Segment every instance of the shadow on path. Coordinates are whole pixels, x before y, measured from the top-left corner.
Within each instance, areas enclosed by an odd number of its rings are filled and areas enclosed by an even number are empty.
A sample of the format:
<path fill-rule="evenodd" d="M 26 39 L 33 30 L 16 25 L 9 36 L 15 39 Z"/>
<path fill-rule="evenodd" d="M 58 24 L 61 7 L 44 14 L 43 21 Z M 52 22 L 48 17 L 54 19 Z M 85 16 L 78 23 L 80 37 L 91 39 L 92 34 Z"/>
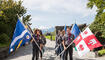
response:
<path fill-rule="evenodd" d="M 14 59 L 18 57 L 28 55 L 32 54 L 32 48 L 31 43 L 30 45 L 24 46 L 23 46 L 13 53 L 8 56 L 5 60 L 9 60 Z"/>

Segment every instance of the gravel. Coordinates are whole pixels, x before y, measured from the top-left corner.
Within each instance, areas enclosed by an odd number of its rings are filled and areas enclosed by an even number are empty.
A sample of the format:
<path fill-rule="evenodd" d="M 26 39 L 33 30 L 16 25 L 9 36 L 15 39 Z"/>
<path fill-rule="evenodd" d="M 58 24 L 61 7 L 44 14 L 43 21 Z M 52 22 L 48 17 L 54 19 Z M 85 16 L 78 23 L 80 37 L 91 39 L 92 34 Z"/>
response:
<path fill-rule="evenodd" d="M 7 58 L 4 60 L 32 60 L 32 45 L 31 44 L 24 47 L 19 48 L 14 54 L 12 54 Z M 51 41 L 47 39 L 47 43 L 45 48 L 46 50 L 44 54 L 43 55 L 43 60 L 60 60 L 60 58 L 55 55 L 54 46 L 55 48 L 55 41 Z M 101 57 L 95 58 L 95 56 L 94 52 L 90 52 L 84 56 L 83 57 L 79 57 L 77 53 L 77 51 L 73 50 L 73 60 L 105 60 L 105 56 Z"/>

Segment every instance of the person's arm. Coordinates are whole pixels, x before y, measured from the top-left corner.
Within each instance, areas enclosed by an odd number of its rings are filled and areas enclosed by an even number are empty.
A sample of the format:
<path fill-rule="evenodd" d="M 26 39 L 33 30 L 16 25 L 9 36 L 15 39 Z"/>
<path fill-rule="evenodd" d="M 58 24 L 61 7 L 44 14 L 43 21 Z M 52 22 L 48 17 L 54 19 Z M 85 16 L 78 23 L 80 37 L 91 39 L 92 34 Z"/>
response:
<path fill-rule="evenodd" d="M 31 44 L 34 40 L 35 42 L 35 34 L 31 35 L 34 37 L 32 38 L 31 39 Z"/>
<path fill-rule="evenodd" d="M 30 42 L 31 42 L 32 44 L 33 40 L 32 38 Z"/>
<path fill-rule="evenodd" d="M 62 42 L 64 49 L 65 51 L 66 49 L 65 42 L 65 38 L 64 36 Z"/>
<path fill-rule="evenodd" d="M 42 50 L 43 44 L 40 44 L 40 50 Z"/>
<path fill-rule="evenodd" d="M 39 39 L 40 46 L 40 50 L 42 50 L 42 48 L 44 45 L 43 44 L 43 40 L 42 42 L 43 38 L 42 36 L 40 40 Z"/>
<path fill-rule="evenodd" d="M 66 45 L 65 47 L 64 39 L 62 42 L 64 49 L 65 51 L 66 49 Z"/>

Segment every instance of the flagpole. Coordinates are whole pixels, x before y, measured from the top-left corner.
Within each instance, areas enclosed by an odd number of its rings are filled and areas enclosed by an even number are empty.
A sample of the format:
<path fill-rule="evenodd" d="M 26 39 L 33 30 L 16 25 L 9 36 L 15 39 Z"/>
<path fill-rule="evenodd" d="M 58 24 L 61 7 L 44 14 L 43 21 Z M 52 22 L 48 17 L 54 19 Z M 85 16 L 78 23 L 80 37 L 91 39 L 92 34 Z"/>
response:
<path fill-rule="evenodd" d="M 66 50 L 70 47 L 69 46 L 73 44 L 74 40 L 67 46 L 67 48 L 66 49 L 61 52 L 58 56 L 59 56 L 65 52 L 65 50 Z"/>
<path fill-rule="evenodd" d="M 33 36 L 32 37 L 33 34 L 28 31 L 28 33 L 30 33 L 33 40 L 36 44 L 41 52 L 43 51 L 41 50 L 39 45 L 37 43 Z M 23 22 L 21 21 L 20 22 L 22 23 L 24 27 L 25 27 L 25 26 Z M 22 19 L 20 19 L 18 13 L 17 15 L 19 19 L 20 20 Z M 27 24 L 26 23 L 26 25 L 27 25 Z M 25 28 L 25 29 L 26 29 L 27 28 Z"/>

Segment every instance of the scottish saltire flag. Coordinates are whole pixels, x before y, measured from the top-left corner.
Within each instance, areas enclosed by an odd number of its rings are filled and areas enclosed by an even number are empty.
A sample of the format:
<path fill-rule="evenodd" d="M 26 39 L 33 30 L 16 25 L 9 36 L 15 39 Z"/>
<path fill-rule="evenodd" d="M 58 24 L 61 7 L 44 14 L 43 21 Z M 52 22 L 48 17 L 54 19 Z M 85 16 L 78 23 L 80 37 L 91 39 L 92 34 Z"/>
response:
<path fill-rule="evenodd" d="M 9 52 L 13 52 L 14 51 L 16 47 L 21 46 L 21 44 L 25 44 L 25 42 L 31 39 L 31 36 L 29 32 L 28 31 L 20 21 L 19 19 L 18 19 L 14 33 L 12 39 L 12 43 L 11 41 Z M 19 46 L 19 44 L 20 44 L 20 45 Z"/>
<path fill-rule="evenodd" d="M 77 24 L 74 24 L 71 30 L 71 33 L 74 35 L 74 39 L 77 38 L 78 34 L 79 36 L 80 31 L 79 26 L 78 28 Z"/>

